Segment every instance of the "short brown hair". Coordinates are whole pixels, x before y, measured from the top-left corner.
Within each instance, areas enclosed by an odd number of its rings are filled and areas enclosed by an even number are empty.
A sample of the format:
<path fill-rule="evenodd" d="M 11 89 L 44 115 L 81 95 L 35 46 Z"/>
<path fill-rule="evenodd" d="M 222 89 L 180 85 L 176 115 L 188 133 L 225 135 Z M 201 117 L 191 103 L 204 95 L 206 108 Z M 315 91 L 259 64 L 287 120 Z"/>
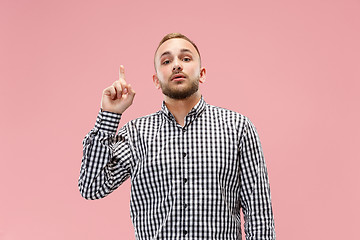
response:
<path fill-rule="evenodd" d="M 162 44 L 168 40 L 176 38 L 180 38 L 186 40 L 192 44 L 196 50 L 199 56 L 200 62 L 201 65 L 201 60 L 200 53 L 195 43 L 186 36 L 180 33 L 170 33 L 166 35 L 162 38 L 162 39 L 158 45 L 157 50 L 156 48 L 155 55 L 158 49 Z M 156 70 L 155 60 L 154 58 L 154 64 Z"/>

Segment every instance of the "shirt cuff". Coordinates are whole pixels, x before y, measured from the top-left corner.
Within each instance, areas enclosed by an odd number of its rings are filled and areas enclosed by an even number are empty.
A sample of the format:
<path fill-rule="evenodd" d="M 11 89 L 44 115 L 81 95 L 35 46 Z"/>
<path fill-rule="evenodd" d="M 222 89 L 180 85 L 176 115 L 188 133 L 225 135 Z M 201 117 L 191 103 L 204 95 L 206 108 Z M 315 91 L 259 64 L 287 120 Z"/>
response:
<path fill-rule="evenodd" d="M 100 108 L 96 121 L 95 126 L 99 131 L 111 134 L 116 134 L 117 128 L 118 128 L 121 117 L 121 114 L 112 112 L 104 111 L 101 109 Z"/>

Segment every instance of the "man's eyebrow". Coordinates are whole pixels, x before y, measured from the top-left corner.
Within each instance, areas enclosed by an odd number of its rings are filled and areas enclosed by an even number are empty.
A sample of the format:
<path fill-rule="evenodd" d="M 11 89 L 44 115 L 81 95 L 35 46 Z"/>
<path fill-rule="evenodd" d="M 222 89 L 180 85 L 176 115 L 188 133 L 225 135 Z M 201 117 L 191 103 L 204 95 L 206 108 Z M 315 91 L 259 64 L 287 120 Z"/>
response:
<path fill-rule="evenodd" d="M 170 55 L 171 54 L 170 51 L 165 51 L 165 52 L 161 54 L 160 58 L 165 55 Z"/>
<path fill-rule="evenodd" d="M 165 55 L 171 55 L 171 52 L 169 51 L 165 51 L 165 52 L 161 54 L 160 58 L 164 56 Z M 183 53 L 184 52 L 188 52 L 192 54 L 192 51 L 188 49 L 184 49 L 186 48 L 182 49 L 179 51 Z"/>

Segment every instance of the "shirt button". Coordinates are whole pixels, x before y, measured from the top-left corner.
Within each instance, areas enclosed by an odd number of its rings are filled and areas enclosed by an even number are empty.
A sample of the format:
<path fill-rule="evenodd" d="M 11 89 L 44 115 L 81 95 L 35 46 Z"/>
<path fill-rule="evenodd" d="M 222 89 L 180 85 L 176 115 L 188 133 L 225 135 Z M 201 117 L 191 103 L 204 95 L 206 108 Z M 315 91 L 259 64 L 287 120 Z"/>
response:
<path fill-rule="evenodd" d="M 185 183 L 189 180 L 187 178 L 184 178 L 184 183 Z"/>
<path fill-rule="evenodd" d="M 183 155 L 184 159 L 186 157 L 187 153 L 184 152 Z"/>
<path fill-rule="evenodd" d="M 187 235 L 188 231 L 187 233 L 187 230 L 184 230 L 184 235 Z"/>
<path fill-rule="evenodd" d="M 185 203 L 184 206 L 185 210 L 188 206 L 188 204 Z"/>

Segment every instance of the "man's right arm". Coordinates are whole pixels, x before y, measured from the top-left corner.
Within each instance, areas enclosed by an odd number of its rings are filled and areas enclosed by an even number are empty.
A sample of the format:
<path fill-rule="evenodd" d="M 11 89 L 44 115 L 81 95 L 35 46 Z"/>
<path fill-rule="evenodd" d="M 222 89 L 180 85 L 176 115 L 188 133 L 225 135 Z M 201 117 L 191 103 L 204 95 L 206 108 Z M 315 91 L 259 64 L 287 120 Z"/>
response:
<path fill-rule="evenodd" d="M 94 128 L 87 134 L 83 140 L 83 154 L 79 179 L 78 184 L 81 195 L 87 199 L 97 199 L 105 197 L 113 191 L 125 181 L 130 175 L 131 157 L 131 153 L 128 141 L 126 126 L 122 127 L 117 135 L 116 132 L 121 116 L 121 114 L 114 113 L 100 110 L 98 114 Z"/>
<path fill-rule="evenodd" d="M 83 141 L 83 155 L 78 186 L 82 196 L 87 199 L 96 199 L 104 197 L 114 190 L 129 177 L 130 173 L 131 159 L 131 155 L 126 124 L 116 135 L 116 131 L 122 114 L 132 103 L 136 92 L 132 89 L 131 85 L 126 83 L 124 67 L 120 65 L 119 74 L 119 80 L 115 81 L 110 87 L 104 89 L 101 101 L 101 109 L 98 114 L 95 126 L 85 137 Z"/>

